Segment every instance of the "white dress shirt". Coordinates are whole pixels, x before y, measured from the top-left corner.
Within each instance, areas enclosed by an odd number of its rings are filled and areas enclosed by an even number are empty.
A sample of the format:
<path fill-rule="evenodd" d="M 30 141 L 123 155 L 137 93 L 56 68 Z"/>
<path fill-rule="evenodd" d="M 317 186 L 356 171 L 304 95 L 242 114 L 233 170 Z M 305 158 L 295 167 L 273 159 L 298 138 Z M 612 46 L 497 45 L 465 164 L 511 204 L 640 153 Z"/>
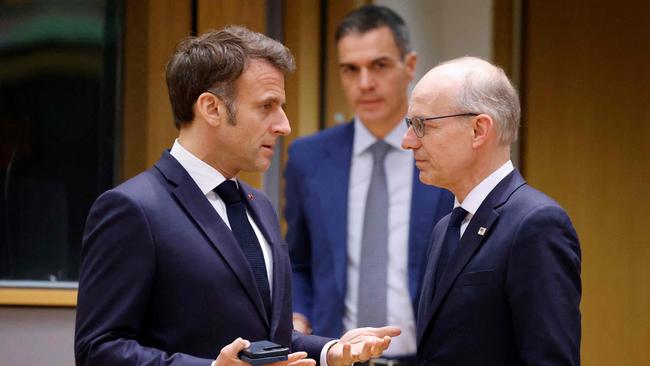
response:
<path fill-rule="evenodd" d="M 467 215 L 461 223 L 460 232 L 461 238 L 464 233 L 471 219 L 485 199 L 489 194 L 498 184 L 502 180 L 511 172 L 515 169 L 511 161 L 509 160 L 499 168 L 492 173 L 471 190 L 462 203 L 461 203 L 455 198 L 454 208 L 460 206 L 468 212 Z"/>
<path fill-rule="evenodd" d="M 383 353 L 388 356 L 411 355 L 416 354 L 416 338 L 415 321 L 408 286 L 408 245 L 414 162 L 412 154 L 408 151 L 401 148 L 401 140 L 406 131 L 405 123 L 399 123 L 383 140 L 392 146 L 385 159 L 385 167 L 387 174 L 387 186 L 389 198 L 388 219 L 388 249 L 387 324 L 399 326 L 402 330 L 402 334 L 392 339 L 390 347 Z M 355 125 L 348 196 L 347 277 L 347 286 L 343 324 L 346 331 L 357 327 L 358 310 L 359 274 L 363 225 L 367 193 L 370 184 L 373 162 L 373 156 L 367 149 L 377 140 L 359 119 L 355 118 Z M 362 286 L 375 286 L 380 284 L 370 283 Z"/>
<path fill-rule="evenodd" d="M 227 212 L 225 202 L 212 190 L 225 181 L 225 177 L 215 169 L 189 152 L 176 140 L 170 152 L 170 153 L 181 165 L 186 170 L 221 218 L 230 229 L 230 225 L 227 216 Z M 272 297 L 273 269 L 272 249 L 253 219 L 247 211 L 247 217 L 253 229 L 262 249 L 268 278 L 271 297 Z M 320 359 L 321 365 L 327 366 L 326 358 L 328 349 L 336 342 L 336 340 L 326 343 L 321 352 Z M 216 365 L 216 360 L 211 363 L 212 366 Z M 237 183 L 236 179 L 232 179 Z"/>
<path fill-rule="evenodd" d="M 226 179 L 221 173 L 188 151 L 176 140 L 170 152 L 170 153 L 181 165 L 188 173 L 224 222 L 230 229 L 230 226 L 227 215 L 226 205 L 221 199 L 213 190 Z M 260 244 L 264 258 L 271 296 L 272 298 L 273 270 L 272 249 L 253 219 L 247 211 L 247 217 Z M 236 179 L 231 179 L 237 183 Z"/>

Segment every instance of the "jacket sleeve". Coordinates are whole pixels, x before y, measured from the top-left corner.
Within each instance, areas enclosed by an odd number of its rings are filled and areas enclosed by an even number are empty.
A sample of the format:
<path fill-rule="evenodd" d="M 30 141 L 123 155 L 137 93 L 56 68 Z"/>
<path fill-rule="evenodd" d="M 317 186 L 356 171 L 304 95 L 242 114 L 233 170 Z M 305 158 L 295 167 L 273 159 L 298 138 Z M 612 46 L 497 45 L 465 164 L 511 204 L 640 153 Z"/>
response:
<path fill-rule="evenodd" d="M 293 145 L 289 150 L 289 156 L 285 172 L 285 190 L 286 204 L 284 213 L 288 228 L 286 238 L 289 247 L 293 277 L 293 310 L 307 317 L 311 321 L 313 298 L 313 286 L 311 266 L 311 244 L 309 229 L 306 220 L 304 208 L 303 191 L 305 181 L 302 176 L 297 162 L 295 149 Z"/>
<path fill-rule="evenodd" d="M 87 221 L 82 252 L 82 261 L 80 273 L 75 338 L 75 358 L 77 366 L 162 365 L 186 365 L 209 366 L 213 360 L 199 358 L 179 353 L 169 354 L 161 350 L 142 345 L 139 338 L 146 316 L 151 291 L 154 280 L 156 258 L 153 237 L 145 214 L 138 204 L 120 192 L 113 190 L 102 195 L 92 207 Z"/>
<path fill-rule="evenodd" d="M 524 365 L 580 365 L 580 357 L 581 317 L 579 307 L 581 296 L 581 255 L 577 235 L 566 213 L 558 206 L 547 205 L 534 209 L 523 218 L 515 234 L 509 260 L 507 278 L 507 296 L 511 307 L 516 341 Z"/>

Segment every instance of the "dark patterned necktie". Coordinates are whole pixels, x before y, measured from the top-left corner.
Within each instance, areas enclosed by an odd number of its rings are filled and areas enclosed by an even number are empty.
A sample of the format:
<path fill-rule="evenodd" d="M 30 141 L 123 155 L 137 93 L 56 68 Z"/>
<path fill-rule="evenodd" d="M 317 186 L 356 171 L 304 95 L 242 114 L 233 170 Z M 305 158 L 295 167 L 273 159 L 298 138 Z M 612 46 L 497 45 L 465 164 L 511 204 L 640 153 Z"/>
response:
<path fill-rule="evenodd" d="M 263 301 L 267 314 L 270 315 L 271 304 L 270 303 L 270 288 L 265 263 L 261 246 L 249 221 L 246 212 L 245 204 L 235 182 L 231 180 L 226 180 L 216 188 L 214 190 L 226 205 L 228 219 L 231 229 L 245 256 L 252 270 L 258 289 Z"/>
<path fill-rule="evenodd" d="M 460 239 L 460 227 L 463 220 L 466 216 L 468 212 L 459 206 L 452 211 L 446 233 L 446 236 L 442 246 L 438 264 L 436 268 L 436 288 L 449 261 L 457 247 Z"/>

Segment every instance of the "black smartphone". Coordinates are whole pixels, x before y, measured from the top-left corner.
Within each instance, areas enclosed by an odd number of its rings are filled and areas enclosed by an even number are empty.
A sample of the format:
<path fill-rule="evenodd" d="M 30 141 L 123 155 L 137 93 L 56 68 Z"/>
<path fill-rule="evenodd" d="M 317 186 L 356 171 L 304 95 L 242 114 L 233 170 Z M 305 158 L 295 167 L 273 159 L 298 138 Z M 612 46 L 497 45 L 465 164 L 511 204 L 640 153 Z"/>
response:
<path fill-rule="evenodd" d="M 249 347 L 239 352 L 239 358 L 244 361 L 254 366 L 267 364 L 275 362 L 287 360 L 290 351 L 289 348 L 269 341 L 258 341 L 256 342 L 251 342 Z"/>

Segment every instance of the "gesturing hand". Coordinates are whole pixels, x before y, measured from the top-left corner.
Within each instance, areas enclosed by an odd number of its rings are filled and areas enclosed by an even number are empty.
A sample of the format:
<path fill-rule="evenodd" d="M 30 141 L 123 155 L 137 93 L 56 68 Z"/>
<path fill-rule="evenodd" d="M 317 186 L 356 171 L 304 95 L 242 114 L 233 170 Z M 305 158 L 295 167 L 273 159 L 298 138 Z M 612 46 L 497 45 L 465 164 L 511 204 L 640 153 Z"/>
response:
<path fill-rule="evenodd" d="M 356 362 L 362 362 L 370 359 L 379 357 L 386 350 L 390 344 L 391 338 L 401 334 L 400 328 L 392 326 L 377 328 L 359 328 L 351 330 L 345 333 L 338 342 L 331 347 L 327 354 L 327 362 L 329 366 L 346 366 Z"/>

